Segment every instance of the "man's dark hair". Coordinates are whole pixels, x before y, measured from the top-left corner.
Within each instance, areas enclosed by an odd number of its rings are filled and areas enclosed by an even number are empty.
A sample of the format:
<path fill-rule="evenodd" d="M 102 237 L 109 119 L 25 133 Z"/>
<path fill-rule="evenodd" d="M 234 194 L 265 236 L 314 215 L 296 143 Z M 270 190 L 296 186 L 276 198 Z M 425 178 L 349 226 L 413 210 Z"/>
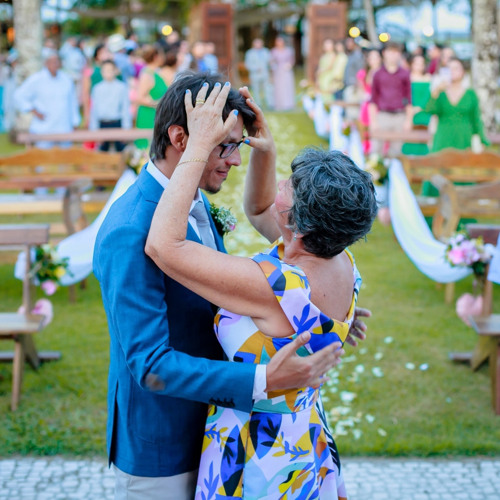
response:
<path fill-rule="evenodd" d="M 192 101 L 194 107 L 197 94 L 205 82 L 209 85 L 207 96 L 209 95 L 217 82 L 224 84 L 225 80 L 221 75 L 202 73 L 184 72 L 178 76 L 161 99 L 156 109 L 152 144 L 150 150 L 150 158 L 165 159 L 166 149 L 171 143 L 168 133 L 169 127 L 173 125 L 181 125 L 187 134 L 187 118 L 184 101 L 187 88 L 191 91 Z M 222 119 L 226 119 L 232 110 L 238 110 L 239 114 L 243 119 L 244 127 L 250 135 L 254 133 L 255 114 L 247 105 L 244 98 L 237 90 L 231 89 L 222 113 Z"/>
<path fill-rule="evenodd" d="M 385 43 L 382 49 L 382 53 L 383 52 L 386 50 L 393 50 L 398 51 L 401 53 L 403 53 L 403 46 L 397 42 L 389 41 Z"/>

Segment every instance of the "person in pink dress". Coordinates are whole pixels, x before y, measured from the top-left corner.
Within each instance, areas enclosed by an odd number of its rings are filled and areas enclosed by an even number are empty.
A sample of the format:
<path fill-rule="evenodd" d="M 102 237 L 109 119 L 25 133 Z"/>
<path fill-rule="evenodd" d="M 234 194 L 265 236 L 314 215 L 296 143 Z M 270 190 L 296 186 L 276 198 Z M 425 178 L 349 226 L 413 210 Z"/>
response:
<path fill-rule="evenodd" d="M 271 65 L 274 90 L 274 109 L 277 111 L 287 111 L 295 108 L 295 86 L 293 69 L 295 62 L 295 58 L 293 50 L 285 44 L 285 40 L 281 37 L 276 37 L 275 45 L 271 52 Z"/>
<path fill-rule="evenodd" d="M 370 142 L 367 137 L 369 124 L 369 118 L 368 105 L 371 98 L 371 91 L 373 75 L 381 67 L 381 57 L 380 52 L 376 49 L 371 49 L 366 56 L 366 63 L 365 68 L 359 70 L 356 76 L 360 87 L 364 93 L 364 99 L 360 107 L 360 114 L 359 118 L 360 122 L 363 127 L 363 150 L 364 154 L 368 154 L 370 151 Z"/>

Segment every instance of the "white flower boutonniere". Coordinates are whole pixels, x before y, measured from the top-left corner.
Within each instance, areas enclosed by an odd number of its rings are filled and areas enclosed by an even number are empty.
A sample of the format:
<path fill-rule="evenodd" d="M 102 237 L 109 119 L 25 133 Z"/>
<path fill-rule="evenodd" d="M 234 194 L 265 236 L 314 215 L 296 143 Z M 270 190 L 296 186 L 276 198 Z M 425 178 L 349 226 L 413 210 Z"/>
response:
<path fill-rule="evenodd" d="M 223 207 L 218 207 L 212 203 L 210 205 L 210 213 L 214 221 L 217 230 L 222 236 L 229 232 L 231 232 L 235 229 L 237 222 L 236 217 L 232 214 L 230 210 Z"/>

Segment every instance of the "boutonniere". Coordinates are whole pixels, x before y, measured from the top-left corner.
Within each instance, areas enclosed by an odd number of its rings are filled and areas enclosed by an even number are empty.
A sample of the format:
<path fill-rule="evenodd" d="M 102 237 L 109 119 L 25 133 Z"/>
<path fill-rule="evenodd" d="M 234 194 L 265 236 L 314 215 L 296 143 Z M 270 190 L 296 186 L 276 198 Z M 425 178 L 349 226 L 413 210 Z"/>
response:
<path fill-rule="evenodd" d="M 237 221 L 236 217 L 232 214 L 230 210 L 223 207 L 218 207 L 212 203 L 210 205 L 210 213 L 214 221 L 217 230 L 222 236 L 229 232 L 231 232 L 235 229 Z"/>

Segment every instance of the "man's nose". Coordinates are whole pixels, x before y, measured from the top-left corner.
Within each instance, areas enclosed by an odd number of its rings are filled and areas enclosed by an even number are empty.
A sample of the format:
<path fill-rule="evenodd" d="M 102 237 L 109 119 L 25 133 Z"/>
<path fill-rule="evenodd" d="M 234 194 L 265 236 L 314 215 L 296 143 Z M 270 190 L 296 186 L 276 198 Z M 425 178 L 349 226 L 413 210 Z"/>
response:
<path fill-rule="evenodd" d="M 230 166 L 237 166 L 241 165 L 241 156 L 240 151 L 237 147 L 226 159 L 226 164 Z"/>

